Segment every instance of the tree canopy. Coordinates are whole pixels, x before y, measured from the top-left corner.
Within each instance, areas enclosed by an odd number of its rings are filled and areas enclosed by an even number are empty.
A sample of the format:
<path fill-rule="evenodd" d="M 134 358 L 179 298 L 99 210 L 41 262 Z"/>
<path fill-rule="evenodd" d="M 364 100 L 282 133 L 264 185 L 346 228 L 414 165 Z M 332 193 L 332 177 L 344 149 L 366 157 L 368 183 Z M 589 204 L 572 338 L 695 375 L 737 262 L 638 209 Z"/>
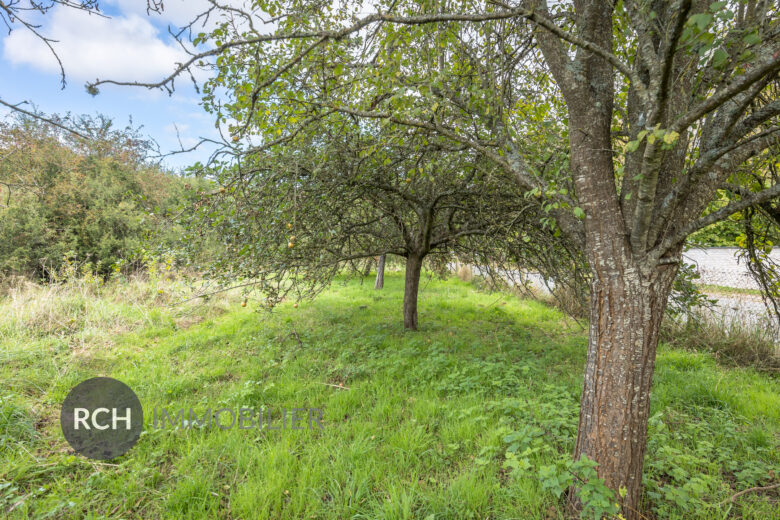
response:
<path fill-rule="evenodd" d="M 212 271 L 227 284 L 238 278 L 256 281 L 271 306 L 293 292 L 297 298 L 311 295 L 329 284 L 347 266 L 358 272 L 359 260 L 393 254 L 405 258 L 407 287 L 404 302 L 404 327 L 417 329 L 417 295 L 422 263 L 426 259 L 434 269 L 442 271 L 456 259 L 492 268 L 516 269 L 522 256 L 532 256 L 543 264 L 540 252 L 557 247 L 559 256 L 571 255 L 557 230 L 538 226 L 535 203 L 522 196 L 505 172 L 478 152 L 406 126 L 373 122 L 361 123 L 349 115 L 334 116 L 327 122 L 308 126 L 284 145 L 258 154 L 245 154 L 233 166 L 217 166 L 213 174 L 222 187 L 199 203 L 192 228 L 207 239 L 202 230 L 211 230 L 225 246 Z"/>
<path fill-rule="evenodd" d="M 200 66 L 215 73 L 204 85 L 204 105 L 229 132 L 222 155 L 236 158 L 288 143 L 304 128 L 337 114 L 407 126 L 476 151 L 503 169 L 538 208 L 541 224 L 555 228 L 582 250 L 591 271 L 590 337 L 575 459 L 589 457 L 598 463 L 598 474 L 617 495 L 625 518 L 638 518 L 651 384 L 659 329 L 687 236 L 739 212 L 761 212 L 769 226 L 780 189 L 772 166 L 778 162 L 780 27 L 775 4 L 764 0 L 599 2 L 551 3 L 529 0 L 517 2 L 380 2 L 376 3 L 254 2 L 248 9 L 211 7 L 228 13 L 229 19 L 213 31 L 194 35 L 191 59 L 158 83 L 131 84 L 170 89 L 178 77 Z M 575 510 L 588 506 L 575 484 L 569 500 Z M 752 232 L 745 245 L 762 244 Z"/>

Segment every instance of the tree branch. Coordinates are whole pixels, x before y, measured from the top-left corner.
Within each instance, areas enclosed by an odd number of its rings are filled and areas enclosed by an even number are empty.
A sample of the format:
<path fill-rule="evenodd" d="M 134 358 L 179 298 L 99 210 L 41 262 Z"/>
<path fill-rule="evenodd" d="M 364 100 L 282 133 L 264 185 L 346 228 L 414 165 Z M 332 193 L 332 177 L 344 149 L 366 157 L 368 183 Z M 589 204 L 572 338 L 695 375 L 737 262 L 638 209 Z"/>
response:
<path fill-rule="evenodd" d="M 511 8 L 505 4 L 495 3 L 502 6 L 505 10 L 488 13 L 442 13 L 411 16 L 398 16 L 379 12 L 363 17 L 351 25 L 340 30 L 320 31 L 300 31 L 287 33 L 264 35 L 228 42 L 207 51 L 191 54 L 190 59 L 178 65 L 170 75 L 158 82 L 143 82 L 107 80 L 97 80 L 86 85 L 89 92 L 96 93 L 99 85 L 110 84 L 125 86 L 136 86 L 148 88 L 165 88 L 171 93 L 173 89 L 169 85 L 182 73 L 189 70 L 195 63 L 206 58 L 219 55 L 232 48 L 262 43 L 296 39 L 319 39 L 315 46 L 328 41 L 338 41 L 375 23 L 386 23 L 402 25 L 423 25 L 444 22 L 468 22 L 477 23 L 523 17 L 545 29 L 559 38 L 600 56 L 632 81 L 642 93 L 646 93 L 646 89 L 637 74 L 611 52 L 593 43 L 566 32 L 551 21 L 533 10 L 521 7 Z M 291 62 L 298 62 L 312 48 L 308 48 L 292 58 Z M 292 65 L 288 63 L 282 68 L 286 70 Z"/>
<path fill-rule="evenodd" d="M 28 102 L 22 102 L 15 105 L 7 102 L 0 98 L 0 104 L 9 108 L 13 111 L 23 114 L 45 123 L 49 124 L 83 139 L 89 140 L 89 137 L 71 128 L 60 123 L 56 120 L 22 108 L 19 105 L 23 104 Z"/>
<path fill-rule="evenodd" d="M 671 125 L 670 131 L 683 132 L 691 125 L 708 113 L 717 108 L 731 99 L 737 94 L 747 89 L 756 82 L 762 80 L 766 75 L 773 74 L 780 71 L 780 60 L 776 59 L 771 52 L 769 58 L 763 63 L 757 63 L 744 74 L 736 78 L 723 88 L 717 91 L 700 104 L 689 111 Z"/>
<path fill-rule="evenodd" d="M 688 236 L 697 231 L 722 220 L 733 214 L 752 206 L 760 204 L 776 197 L 780 196 L 780 182 L 749 197 L 745 197 L 705 216 L 693 221 L 665 240 L 656 248 L 652 251 L 652 257 L 659 258 L 662 256 L 670 249 L 685 240 Z"/>
<path fill-rule="evenodd" d="M 124 86 L 138 86 L 148 88 L 166 88 L 170 93 L 173 89 L 168 87 L 180 74 L 188 70 L 197 62 L 206 58 L 219 55 L 230 49 L 255 44 L 297 39 L 318 39 L 317 46 L 327 41 L 338 41 L 375 23 L 387 23 L 403 25 L 422 25 L 434 23 L 458 21 L 467 22 L 482 22 L 512 18 L 526 14 L 526 9 L 517 8 L 504 11 L 489 13 L 464 14 L 458 13 L 445 13 L 410 16 L 399 16 L 381 13 L 371 14 L 360 19 L 353 24 L 340 30 L 320 31 L 299 31 L 287 33 L 259 35 L 255 37 L 231 41 L 218 46 L 210 50 L 199 53 L 193 53 L 187 61 L 178 65 L 170 75 L 158 82 L 144 82 L 105 80 L 98 80 L 87 84 L 88 90 L 95 91 L 100 85 L 109 84 Z M 298 61 L 312 49 L 308 48 L 292 58 L 292 62 Z"/>

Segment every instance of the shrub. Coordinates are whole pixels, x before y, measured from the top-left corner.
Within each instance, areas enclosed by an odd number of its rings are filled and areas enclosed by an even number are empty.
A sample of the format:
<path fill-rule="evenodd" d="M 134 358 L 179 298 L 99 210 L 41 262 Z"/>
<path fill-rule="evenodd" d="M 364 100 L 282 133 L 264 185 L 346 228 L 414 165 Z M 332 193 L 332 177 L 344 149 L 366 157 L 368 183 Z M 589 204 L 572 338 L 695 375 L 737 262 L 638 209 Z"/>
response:
<path fill-rule="evenodd" d="M 99 275 L 106 276 L 119 258 L 131 259 L 149 237 L 154 236 L 157 245 L 173 244 L 177 237 L 176 229 L 164 223 L 162 217 L 172 212 L 185 197 L 185 186 L 182 180 L 145 161 L 148 146 L 132 129 L 114 130 L 109 120 L 98 118 L 80 120 L 95 135 L 91 141 L 80 140 L 44 124 L 26 119 L 0 124 L 0 191 L 3 203 L 0 207 L 0 272 L 4 274 L 24 274 L 47 279 L 67 261 L 90 262 Z"/>

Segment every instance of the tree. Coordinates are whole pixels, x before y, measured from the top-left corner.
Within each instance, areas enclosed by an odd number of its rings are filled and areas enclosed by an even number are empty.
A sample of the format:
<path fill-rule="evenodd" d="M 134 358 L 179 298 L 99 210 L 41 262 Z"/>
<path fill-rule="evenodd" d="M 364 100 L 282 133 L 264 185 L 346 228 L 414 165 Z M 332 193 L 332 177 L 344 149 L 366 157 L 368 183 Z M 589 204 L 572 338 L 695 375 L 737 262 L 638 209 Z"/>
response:
<path fill-rule="evenodd" d="M 576 37 L 549 30 L 538 31 L 538 43 L 566 102 L 570 116 L 571 169 L 579 201 L 585 211 L 586 251 L 592 272 L 590 341 L 575 457 L 585 454 L 599 462 L 599 473 L 612 489 L 625 488 L 624 515 L 636 518 L 639 505 L 652 376 L 660 323 L 678 266 L 684 241 L 689 234 L 743 209 L 779 196 L 780 184 L 734 200 L 708 215 L 701 215 L 726 181 L 745 182 L 740 170 L 758 167 L 777 156 L 777 118 L 780 101 L 762 96 L 780 68 L 777 19 L 772 19 L 769 3 L 681 2 L 670 4 L 624 4 L 625 10 L 606 4 L 581 4 L 575 9 Z M 621 172 L 615 170 L 612 124 L 617 120 L 628 138 Z M 611 52 L 613 45 L 629 49 L 634 58 L 632 66 Z M 566 38 L 577 46 L 574 58 L 568 57 Z M 552 23 L 544 9 L 538 15 L 544 25 Z M 620 86 L 617 95 L 613 90 L 616 80 Z M 574 70 L 585 76 L 578 82 Z"/>
<path fill-rule="evenodd" d="M 377 290 L 383 289 L 384 285 L 384 277 L 386 258 L 386 253 L 379 256 L 377 263 L 377 270 L 374 289 Z"/>
<path fill-rule="evenodd" d="M 216 166 L 214 173 L 221 188 L 200 203 L 193 230 L 211 229 L 224 244 L 224 252 L 212 271 L 223 276 L 226 284 L 238 277 L 255 280 L 272 306 L 291 292 L 298 298 L 316 293 L 347 267 L 361 273 L 361 261 L 380 257 L 377 284 L 383 280 L 384 259 L 389 253 L 406 259 L 403 317 L 405 329 L 418 329 L 418 294 L 423 262 L 429 260 L 441 270 L 456 254 L 477 260 L 485 249 L 510 240 L 528 220 L 528 201 L 506 190 L 505 172 L 465 146 L 452 148 L 440 138 L 429 142 L 427 136 L 407 127 L 390 124 L 357 124 L 352 117 L 337 114 L 299 132 L 295 139 L 268 152 L 243 154 L 236 164 Z M 541 241 L 552 242 L 552 233 L 537 232 Z"/>
<path fill-rule="evenodd" d="M 682 0 L 670 2 L 557 2 L 551 10 L 544 1 L 478 4 L 467 2 L 382 2 L 372 13 L 356 15 L 352 5 L 256 3 L 256 11 L 234 10 L 235 24 L 226 23 L 209 35 L 198 35 L 196 43 L 210 42 L 206 50 L 192 49 L 192 58 L 160 83 L 144 84 L 151 88 L 167 87 L 175 77 L 202 62 L 217 74 L 206 86 L 206 102 L 220 122 L 233 117 L 239 136 L 260 135 L 267 146 L 282 143 L 304 126 L 331 111 L 418 128 L 476 150 L 513 175 L 517 185 L 536 200 L 545 219 L 585 252 L 591 276 L 589 341 L 575 458 L 585 455 L 598 462 L 598 473 L 615 492 L 621 490 L 623 516 L 638 518 L 651 384 L 660 324 L 680 260 L 680 252 L 688 235 L 741 211 L 776 200 L 780 187 L 770 176 L 765 183 L 752 182 L 748 172 L 762 171 L 777 160 L 780 105 L 776 92 L 780 53 L 777 17 L 771 2 L 746 0 L 718 2 Z M 256 28 L 264 12 L 276 22 L 270 34 Z M 728 201 L 715 209 L 709 206 L 724 193 Z M 224 102 L 216 102 L 221 89 L 228 91 Z M 571 504 L 578 508 L 577 494 L 571 493 Z"/>

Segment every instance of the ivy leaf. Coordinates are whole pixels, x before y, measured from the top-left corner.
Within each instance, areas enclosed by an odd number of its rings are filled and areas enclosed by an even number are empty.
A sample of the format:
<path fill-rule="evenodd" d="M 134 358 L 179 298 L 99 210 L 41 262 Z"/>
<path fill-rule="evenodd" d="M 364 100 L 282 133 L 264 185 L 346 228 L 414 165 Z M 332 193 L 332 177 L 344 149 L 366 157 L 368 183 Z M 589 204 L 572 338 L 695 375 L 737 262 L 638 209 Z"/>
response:
<path fill-rule="evenodd" d="M 585 214 L 583 210 L 579 207 L 576 207 L 572 209 L 575 216 L 576 217 L 580 219 L 583 219 L 585 216 Z"/>

